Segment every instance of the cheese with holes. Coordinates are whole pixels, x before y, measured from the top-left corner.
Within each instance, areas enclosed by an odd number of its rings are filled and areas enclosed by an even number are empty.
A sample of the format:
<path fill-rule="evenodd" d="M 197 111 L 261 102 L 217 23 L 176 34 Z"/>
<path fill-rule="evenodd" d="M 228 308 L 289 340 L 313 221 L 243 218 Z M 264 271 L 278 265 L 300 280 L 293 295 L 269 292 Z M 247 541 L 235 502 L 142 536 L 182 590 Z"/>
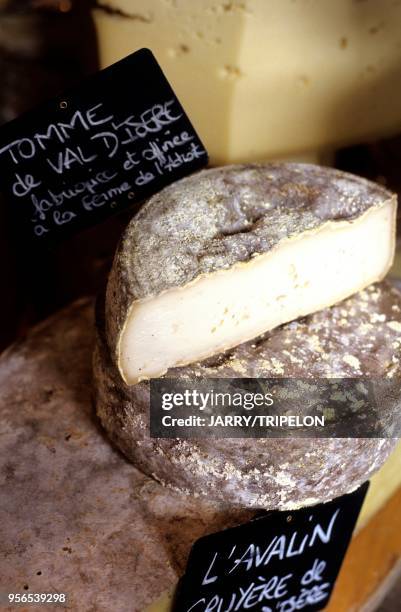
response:
<path fill-rule="evenodd" d="M 142 47 L 149 47 L 153 51 L 205 143 L 214 164 L 263 160 L 334 148 L 396 133 L 401 130 L 401 2 L 392 0 L 311 0 L 203 0 L 199 2 L 184 0 L 99 0 L 95 15 L 102 66 L 106 66 Z"/>
<path fill-rule="evenodd" d="M 106 325 L 109 344 L 123 379 L 130 384 L 164 374 L 169 368 L 191 363 L 234 347 L 282 324 L 334 304 L 383 277 L 391 265 L 394 248 L 396 197 L 381 187 L 360 178 L 319 166 L 292 164 L 268 164 L 226 167 L 204 171 L 169 186 L 151 198 L 129 225 L 118 249 L 108 283 L 106 305 Z"/>

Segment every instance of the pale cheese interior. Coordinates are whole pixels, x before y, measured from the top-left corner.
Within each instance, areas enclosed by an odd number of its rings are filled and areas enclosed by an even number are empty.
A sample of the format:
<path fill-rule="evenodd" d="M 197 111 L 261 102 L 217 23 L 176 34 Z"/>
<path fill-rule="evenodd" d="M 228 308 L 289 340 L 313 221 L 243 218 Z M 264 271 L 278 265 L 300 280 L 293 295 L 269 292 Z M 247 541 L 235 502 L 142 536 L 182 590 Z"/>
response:
<path fill-rule="evenodd" d="M 390 200 L 381 206 L 369 209 L 363 216 L 353 221 L 330 221 L 315 231 L 310 231 L 281 243 L 271 252 L 256 257 L 246 263 L 237 264 L 229 269 L 199 277 L 185 286 L 169 290 L 152 298 L 133 303 L 120 339 L 119 348 L 119 366 L 124 379 L 130 384 L 164 374 L 171 367 L 192 363 L 240 344 L 282 324 L 331 305 L 358 291 L 383 277 L 391 266 L 394 249 L 395 219 L 395 203 Z"/>

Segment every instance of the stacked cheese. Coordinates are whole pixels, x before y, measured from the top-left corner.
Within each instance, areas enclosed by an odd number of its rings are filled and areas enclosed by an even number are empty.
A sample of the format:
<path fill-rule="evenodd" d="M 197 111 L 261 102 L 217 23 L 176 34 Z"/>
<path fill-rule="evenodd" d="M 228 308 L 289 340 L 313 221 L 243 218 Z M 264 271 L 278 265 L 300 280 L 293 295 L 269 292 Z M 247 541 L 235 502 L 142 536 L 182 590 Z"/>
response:
<path fill-rule="evenodd" d="M 104 322 L 100 316 L 98 348 L 95 359 L 98 412 L 106 429 L 123 452 L 146 473 L 175 488 L 240 505 L 270 508 L 292 508 L 330 499 L 354 488 L 380 466 L 395 443 L 381 439 L 234 439 L 170 440 L 149 438 L 149 378 L 165 375 L 171 378 L 303 377 L 391 377 L 396 380 L 401 373 L 398 357 L 401 333 L 400 295 L 386 284 L 378 284 L 390 267 L 394 249 L 396 199 L 388 191 L 368 181 L 330 169 L 300 164 L 268 164 L 226 167 L 205 171 L 181 180 L 152 197 L 128 226 L 116 255 L 108 285 Z"/>
<path fill-rule="evenodd" d="M 29 585 L 29 592 L 48 592 L 50 581 L 52 592 L 67 593 L 69 610 L 123 611 L 143 612 L 165 592 L 172 593 L 175 584 L 184 571 L 189 551 L 194 541 L 203 536 L 249 520 L 255 515 L 252 510 L 234 509 L 207 499 L 181 495 L 163 487 L 130 465 L 107 441 L 93 419 L 90 394 L 91 374 L 89 365 L 93 342 L 92 300 L 80 300 L 39 325 L 29 336 L 0 355 L 0 427 L 2 434 L 0 461 L 2 467 L 0 517 L 2 532 L 0 564 L 2 585 Z M 166 597 L 149 609 L 168 612 L 170 597 Z"/>
<path fill-rule="evenodd" d="M 205 143 L 213 163 L 251 162 L 286 156 L 312 157 L 342 145 L 357 143 L 400 132 L 401 126 L 401 4 L 392 0 L 335 0 L 203 0 L 197 3 L 180 0 L 101 0 L 95 13 L 102 66 L 106 66 L 142 47 L 148 47 L 153 51 Z"/>
<path fill-rule="evenodd" d="M 188 553 L 194 541 L 205 535 L 249 520 L 255 515 L 252 510 L 234 509 L 208 499 L 182 495 L 163 487 L 130 465 L 107 441 L 93 419 L 90 394 L 91 374 L 89 365 L 93 342 L 92 301 L 81 300 L 44 322 L 0 357 L 0 426 L 2 433 L 0 460 L 2 467 L 0 517 L 2 528 L 2 554 L 0 561 L 3 585 L 29 584 L 29 592 L 47 592 L 50 580 L 53 592 L 68 593 L 68 605 L 71 610 L 95 609 L 99 612 L 127 610 L 142 612 L 150 605 L 152 612 L 170 610 L 171 597 L 166 595 L 156 604 L 163 592 L 173 593 L 174 586 L 184 571 Z M 384 469 L 384 475 L 396 469 L 393 458 Z M 388 493 L 388 485 L 381 479 L 375 483 Z M 363 514 L 369 509 L 366 502 Z"/>

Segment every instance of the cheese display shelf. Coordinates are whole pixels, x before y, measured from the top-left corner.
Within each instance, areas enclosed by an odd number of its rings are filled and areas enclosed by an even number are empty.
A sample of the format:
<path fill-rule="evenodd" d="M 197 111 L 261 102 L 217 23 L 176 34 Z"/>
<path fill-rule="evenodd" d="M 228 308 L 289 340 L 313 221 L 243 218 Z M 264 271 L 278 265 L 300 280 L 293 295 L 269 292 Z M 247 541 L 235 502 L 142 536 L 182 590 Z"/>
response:
<path fill-rule="evenodd" d="M 1 477 L 0 486 L 0 591 L 67 593 L 68 603 L 59 609 L 127 612 L 144 612 L 150 605 L 152 610 L 167 611 L 168 607 L 155 603 L 172 590 L 184 569 L 187 555 L 194 540 L 205 534 L 246 521 L 253 516 L 252 511 L 232 508 L 204 499 L 188 497 L 169 491 L 137 470 L 110 445 L 94 416 L 91 394 L 91 363 L 94 340 L 93 300 L 81 300 L 35 328 L 25 340 L 11 347 L 0 358 Z M 361 517 L 361 527 L 348 552 L 330 610 L 334 612 L 348 612 L 355 609 L 371 596 L 401 554 L 401 516 L 398 511 L 399 493 L 386 505 L 388 495 L 393 489 L 391 474 L 399 470 L 401 450 L 397 450 L 375 478 Z M 30 606 L 30 610 L 42 610 L 40 606 Z"/>

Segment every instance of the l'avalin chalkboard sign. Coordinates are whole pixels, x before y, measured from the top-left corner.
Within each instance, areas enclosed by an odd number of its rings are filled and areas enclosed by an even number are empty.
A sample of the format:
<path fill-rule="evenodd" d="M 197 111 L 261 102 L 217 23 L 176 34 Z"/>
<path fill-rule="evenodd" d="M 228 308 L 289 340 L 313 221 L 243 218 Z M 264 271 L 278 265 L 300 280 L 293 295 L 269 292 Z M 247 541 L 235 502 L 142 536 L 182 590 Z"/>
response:
<path fill-rule="evenodd" d="M 64 235 L 92 225 L 156 192 L 164 186 L 207 164 L 207 153 L 151 51 L 142 49 L 89 78 L 77 88 L 0 128 L 0 186 L 10 201 L 17 231 L 39 243 L 58 241 Z"/>
<path fill-rule="evenodd" d="M 248 610 L 255 612 L 291 612 L 302 610 L 309 612 L 323 610 L 328 602 L 357 520 L 369 483 L 365 483 L 356 491 L 327 503 L 289 512 L 277 511 L 268 513 L 246 524 L 201 538 L 194 544 L 189 557 L 186 572 L 179 585 L 174 605 L 174 612 L 236 612 Z"/>

